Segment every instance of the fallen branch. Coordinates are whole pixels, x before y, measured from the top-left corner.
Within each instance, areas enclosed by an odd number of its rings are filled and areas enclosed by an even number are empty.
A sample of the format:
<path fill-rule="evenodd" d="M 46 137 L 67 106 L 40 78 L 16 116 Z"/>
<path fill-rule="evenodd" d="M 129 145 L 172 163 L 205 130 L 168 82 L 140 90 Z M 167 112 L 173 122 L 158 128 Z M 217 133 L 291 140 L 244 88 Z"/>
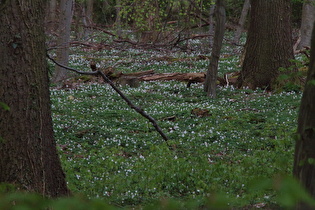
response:
<path fill-rule="evenodd" d="M 104 74 L 113 81 L 125 81 L 119 84 L 127 84 L 132 87 L 138 87 L 131 84 L 129 84 L 133 82 L 130 80 L 137 81 L 169 81 L 171 80 L 183 82 L 187 82 L 187 86 L 188 88 L 192 85 L 190 84 L 199 83 L 203 83 L 205 80 L 205 73 L 203 72 L 199 72 L 181 73 L 177 72 L 173 73 L 155 73 L 155 71 L 154 70 L 150 70 L 130 73 L 116 72 L 112 69 L 108 70 L 103 71 Z M 230 85 L 235 85 L 237 77 L 239 76 L 239 72 L 235 72 L 228 74 L 224 75 L 224 77 L 218 77 L 217 80 L 217 84 L 221 86 Z"/>
<path fill-rule="evenodd" d="M 152 75 L 156 72 L 153 70 L 149 70 L 145 71 L 130 73 L 123 73 L 121 74 L 125 76 L 129 76 L 142 77 L 148 75 Z"/>
<path fill-rule="evenodd" d="M 95 50 L 101 50 L 107 47 L 109 47 L 111 46 L 103 43 L 99 43 L 97 44 L 85 42 L 77 41 L 73 41 L 69 43 L 71 44 L 69 45 L 74 46 L 83 46 L 89 48 L 93 48 Z"/>
<path fill-rule="evenodd" d="M 146 75 L 139 78 L 139 79 L 143 81 L 149 81 L 162 80 L 166 81 L 171 80 L 175 80 L 180 81 L 187 82 L 187 87 L 191 87 L 189 86 L 193 83 L 200 83 L 204 82 L 205 78 L 205 73 L 160 73 L 162 74 L 158 74 Z"/>
<path fill-rule="evenodd" d="M 162 137 L 168 146 L 171 148 L 168 144 L 167 142 L 168 138 L 163 132 L 157 123 L 154 118 L 153 118 L 149 115 L 142 109 L 136 106 L 119 90 L 116 86 L 103 72 L 98 70 L 90 72 L 82 71 L 66 66 L 61 64 L 56 61 L 47 53 L 47 57 L 54 63 L 59 66 L 65 69 L 75 72 L 79 74 L 86 75 L 91 75 L 98 76 L 100 75 L 104 80 L 106 82 L 123 98 L 128 105 L 130 107 L 147 119 L 150 121 L 156 130 Z"/>

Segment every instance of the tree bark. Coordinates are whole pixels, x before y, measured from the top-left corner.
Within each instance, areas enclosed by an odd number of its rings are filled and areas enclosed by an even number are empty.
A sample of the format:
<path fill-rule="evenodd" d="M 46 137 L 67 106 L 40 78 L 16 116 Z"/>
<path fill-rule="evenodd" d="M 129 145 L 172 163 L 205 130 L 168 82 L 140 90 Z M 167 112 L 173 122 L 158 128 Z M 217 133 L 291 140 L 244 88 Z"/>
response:
<path fill-rule="evenodd" d="M 260 88 L 270 90 L 274 89 L 273 85 L 275 80 L 278 76 L 280 67 L 287 68 L 292 66 L 291 59 L 294 59 L 292 38 L 291 37 L 291 23 L 290 19 L 291 9 L 291 0 L 251 0 L 251 8 L 250 23 L 245 51 L 246 51 L 245 57 L 240 76 L 237 83 L 239 87 L 245 86 L 253 89 Z"/>
<path fill-rule="evenodd" d="M 303 4 L 302 14 L 302 18 L 300 31 L 301 35 L 301 40 L 299 44 L 298 49 L 301 49 L 305 47 L 310 47 L 311 41 L 311 37 L 313 28 L 313 24 L 315 20 L 315 0 L 305 0 Z"/>
<path fill-rule="evenodd" d="M 19 189 L 39 193 L 51 197 L 56 197 L 69 194 L 66 184 L 65 176 L 62 170 L 55 143 L 54 138 L 51 115 L 49 93 L 49 86 L 46 57 L 44 25 L 44 9 L 45 1 L 41 0 L 11 0 L 6 3 L 3 8 L 0 3 L 0 65 L 0 101 L 11 107 L 8 111 L 0 107 L 0 183 L 10 183 L 14 185 Z"/>
<path fill-rule="evenodd" d="M 56 26 L 56 16 L 57 16 L 56 12 L 57 4 L 57 0 L 51 0 L 46 2 L 48 6 L 46 10 L 46 20 L 47 24 L 46 26 L 46 30 L 50 32 L 51 31 L 55 31 L 57 27 Z"/>
<path fill-rule="evenodd" d="M 58 31 L 59 35 L 57 43 L 58 43 L 58 48 L 56 53 L 57 55 L 57 61 L 62 64 L 64 65 L 68 65 L 69 57 L 69 50 L 70 34 L 71 30 L 72 12 L 73 1 L 71 0 L 61 0 L 60 5 L 60 9 L 61 13 L 60 16 L 59 29 Z M 55 71 L 52 78 L 52 82 L 55 83 L 60 83 L 68 77 L 68 72 L 58 66 L 56 66 Z"/>
<path fill-rule="evenodd" d="M 207 71 L 206 78 L 204 86 L 204 89 L 211 98 L 216 98 L 217 75 L 218 73 L 218 64 L 220 55 L 220 51 L 221 51 L 225 28 L 226 15 L 225 10 L 225 1 L 223 0 L 217 0 L 216 5 L 216 24 L 215 31 L 214 44 L 211 56 L 210 64 Z"/>
<path fill-rule="evenodd" d="M 86 3 L 86 9 L 85 16 L 83 22 L 84 20 L 84 24 L 86 27 L 84 29 L 84 38 L 87 39 L 91 32 L 89 26 L 93 25 L 93 9 L 94 1 L 92 0 L 87 0 Z"/>
<path fill-rule="evenodd" d="M 173 80 L 186 82 L 195 83 L 199 83 L 204 82 L 205 78 L 205 74 L 203 73 L 162 73 L 158 74 L 150 74 L 142 76 L 139 77 L 139 80 L 147 81 L 164 80 L 164 81 Z"/>
<path fill-rule="evenodd" d="M 121 2 L 120 0 L 116 0 L 116 16 L 115 25 L 117 28 L 117 33 L 118 37 L 121 37 L 122 33 L 121 16 L 120 11 L 121 13 L 121 6 L 122 8 Z"/>
<path fill-rule="evenodd" d="M 93 23 L 93 9 L 94 1 L 92 0 L 87 0 L 86 7 L 86 13 L 88 25 L 92 25 Z"/>
<path fill-rule="evenodd" d="M 296 141 L 295 151 L 294 166 L 293 173 L 294 175 L 313 197 L 315 197 L 315 144 L 315 119 L 314 115 L 315 111 L 315 50 L 315 30 L 313 30 L 311 52 L 311 58 L 309 66 L 308 74 L 304 91 L 301 102 L 299 115 L 298 120 L 298 137 Z M 296 209 L 314 209 L 314 207 L 309 206 L 305 203 L 299 203 Z"/>
<path fill-rule="evenodd" d="M 213 4 L 213 6 L 212 4 L 210 8 L 209 19 L 209 36 L 210 34 L 209 41 L 209 45 L 211 46 L 209 46 L 212 52 L 213 45 L 214 33 L 214 22 L 213 18 L 214 19 L 213 17 L 215 12 L 215 4 Z"/>

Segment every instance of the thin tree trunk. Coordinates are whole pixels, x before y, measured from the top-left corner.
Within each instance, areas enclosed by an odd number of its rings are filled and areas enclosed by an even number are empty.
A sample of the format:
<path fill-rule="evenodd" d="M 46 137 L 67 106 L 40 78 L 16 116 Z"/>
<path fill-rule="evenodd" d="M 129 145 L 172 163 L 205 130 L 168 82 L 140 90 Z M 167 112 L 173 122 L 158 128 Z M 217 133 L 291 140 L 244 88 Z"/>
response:
<path fill-rule="evenodd" d="M 76 39 L 80 40 L 84 38 L 85 28 L 85 26 L 87 26 L 86 14 L 86 10 L 84 2 L 78 2 L 74 3 L 73 15 L 74 19 L 72 25 L 72 29 L 74 32 Z"/>
<path fill-rule="evenodd" d="M 223 0 L 217 0 L 216 7 L 216 26 L 215 31 L 214 44 L 211 56 L 210 64 L 206 75 L 206 80 L 204 85 L 204 89 L 211 98 L 216 98 L 216 87 L 217 83 L 218 65 L 222 43 L 224 35 L 226 18 L 225 7 L 225 1 Z"/>
<path fill-rule="evenodd" d="M 92 0 L 87 0 L 86 4 L 85 17 L 85 26 L 89 26 L 93 25 L 93 7 L 94 1 Z M 89 28 L 87 27 L 85 27 L 84 30 L 84 38 L 87 38 L 90 34 L 91 32 Z"/>
<path fill-rule="evenodd" d="M 120 15 L 121 7 L 121 2 L 120 0 L 116 0 L 116 16 L 115 25 L 117 28 L 117 34 L 120 38 L 122 34 L 121 27 L 122 29 L 121 24 L 121 13 Z"/>
<path fill-rule="evenodd" d="M 199 27 L 201 27 L 203 22 L 202 18 L 203 20 L 201 12 L 200 12 L 199 16 L 200 14 L 199 19 Z M 200 1 L 200 6 L 199 11 L 201 11 L 202 11 L 203 4 L 203 0 Z"/>
<path fill-rule="evenodd" d="M 48 73 L 46 67 L 46 58 L 44 24 L 44 9 L 45 1 L 41 0 L 9 0 L 4 7 L 0 9 L 0 43 L 7 43 L 0 46 L 0 101 L 8 105 L 11 109 L 7 110 L 0 108 L 0 183 L 9 183 L 15 185 L 18 189 L 27 191 L 40 193 L 46 196 L 53 197 L 68 195 L 69 191 L 66 185 L 65 176 L 62 170 L 56 148 L 53 131 L 50 106 Z"/>
<path fill-rule="evenodd" d="M 315 0 L 305 0 L 303 6 L 302 15 L 302 19 L 300 31 L 301 35 L 301 40 L 298 46 L 298 49 L 301 49 L 305 47 L 310 47 L 311 41 L 311 37 L 313 28 L 313 24 L 315 20 Z"/>
<path fill-rule="evenodd" d="M 213 18 L 215 11 L 215 9 L 216 5 L 214 4 L 210 7 L 209 20 L 209 33 L 210 37 L 209 40 L 210 46 L 209 46 L 212 52 L 213 45 L 214 33 L 214 22 Z"/>
<path fill-rule="evenodd" d="M 59 31 L 58 44 L 58 48 L 56 53 L 57 55 L 57 61 L 62 64 L 64 65 L 68 65 L 69 57 L 69 49 L 70 35 L 71 29 L 72 13 L 73 1 L 71 0 L 61 0 L 60 4 L 61 12 L 60 17 L 59 28 L 58 33 Z M 56 66 L 54 74 L 52 80 L 53 83 L 60 83 L 68 77 L 68 72 L 58 66 Z"/>
<path fill-rule="evenodd" d="M 243 5 L 242 12 L 237 26 L 234 36 L 234 40 L 232 41 L 236 44 L 239 44 L 239 42 L 243 29 L 244 31 L 244 26 L 246 19 L 250 6 L 250 0 L 245 0 Z"/>
<path fill-rule="evenodd" d="M 91 25 L 93 24 L 93 10 L 94 6 L 93 8 L 94 1 L 92 0 L 87 0 L 86 12 L 87 20 L 88 24 Z"/>
<path fill-rule="evenodd" d="M 298 137 L 296 141 L 295 151 L 294 166 L 293 173 L 294 175 L 313 197 L 315 197 L 315 164 L 314 166 L 315 158 L 315 119 L 314 115 L 315 111 L 315 50 L 315 30 L 313 30 L 312 42 L 311 51 L 311 58 L 309 66 L 308 74 L 304 91 L 301 102 L 299 115 L 298 120 Z M 299 203 L 296 209 L 302 209 L 300 210 L 310 209 L 314 209 L 314 206 L 312 207 L 304 203 Z"/>

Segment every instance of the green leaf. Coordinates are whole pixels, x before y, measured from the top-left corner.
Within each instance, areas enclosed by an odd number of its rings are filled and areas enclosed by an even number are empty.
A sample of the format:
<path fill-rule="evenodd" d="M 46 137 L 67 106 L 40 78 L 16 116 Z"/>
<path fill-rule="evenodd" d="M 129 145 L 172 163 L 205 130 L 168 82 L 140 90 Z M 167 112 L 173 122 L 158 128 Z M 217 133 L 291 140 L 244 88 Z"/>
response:
<path fill-rule="evenodd" d="M 315 86 L 315 80 L 311 80 L 307 82 L 307 85 L 310 85 Z"/>
<path fill-rule="evenodd" d="M 7 111 L 10 111 L 10 107 L 6 104 L 2 102 L 0 102 L 0 107 Z"/>
<path fill-rule="evenodd" d="M 315 159 L 313 158 L 308 158 L 308 163 L 311 165 L 315 165 Z"/>
<path fill-rule="evenodd" d="M 299 182 L 292 177 L 286 176 L 281 181 L 279 190 L 277 198 L 279 204 L 287 208 L 291 208 L 295 206 L 297 202 L 304 202 L 314 207 L 315 205 L 315 201 L 300 184 Z"/>
<path fill-rule="evenodd" d="M 282 75 L 279 75 L 278 79 L 279 81 L 286 80 L 287 80 L 291 77 L 289 75 L 285 74 L 281 74 Z"/>

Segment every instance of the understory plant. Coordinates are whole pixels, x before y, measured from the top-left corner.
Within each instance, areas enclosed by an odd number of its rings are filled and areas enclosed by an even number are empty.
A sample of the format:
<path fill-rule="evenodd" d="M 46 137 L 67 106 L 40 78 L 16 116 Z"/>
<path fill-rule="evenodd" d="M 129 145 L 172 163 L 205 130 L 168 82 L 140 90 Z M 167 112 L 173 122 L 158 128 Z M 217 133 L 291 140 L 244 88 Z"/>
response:
<path fill-rule="evenodd" d="M 217 99 L 210 99 L 204 94 L 202 84 L 192 84 L 191 88 L 187 88 L 185 83 L 174 81 L 161 81 L 141 82 L 139 87 L 120 86 L 121 91 L 132 101 L 153 117 L 169 138 L 166 143 L 147 120 L 134 111 L 105 83 L 73 80 L 74 85 L 61 89 L 51 88 L 51 97 L 55 134 L 64 170 L 67 176 L 68 186 L 74 194 L 80 194 L 92 199 L 103 199 L 117 207 L 142 207 L 160 205 L 166 207 L 174 205 L 179 209 L 189 206 L 193 208 L 211 207 L 265 207 L 270 208 L 291 207 L 300 200 L 312 201 L 306 194 L 298 195 L 294 192 L 304 192 L 291 177 L 294 149 L 294 135 L 296 131 L 296 122 L 301 93 L 292 89 L 271 93 L 263 90 L 237 89 L 232 86 L 218 87 Z M 117 71 L 128 73 L 153 69 L 157 73 L 186 72 L 205 72 L 209 64 L 208 55 L 201 55 L 197 52 L 173 52 L 165 55 L 153 50 L 133 49 L 123 51 L 113 50 L 96 51 L 93 55 L 89 52 L 77 50 L 70 65 L 85 70 L 89 60 L 96 59 L 100 68 L 114 65 Z M 219 76 L 239 70 L 238 57 L 232 54 L 233 50 L 229 45 L 225 45 L 219 67 Z M 207 114 L 201 115 L 195 110 L 201 110 Z"/>

